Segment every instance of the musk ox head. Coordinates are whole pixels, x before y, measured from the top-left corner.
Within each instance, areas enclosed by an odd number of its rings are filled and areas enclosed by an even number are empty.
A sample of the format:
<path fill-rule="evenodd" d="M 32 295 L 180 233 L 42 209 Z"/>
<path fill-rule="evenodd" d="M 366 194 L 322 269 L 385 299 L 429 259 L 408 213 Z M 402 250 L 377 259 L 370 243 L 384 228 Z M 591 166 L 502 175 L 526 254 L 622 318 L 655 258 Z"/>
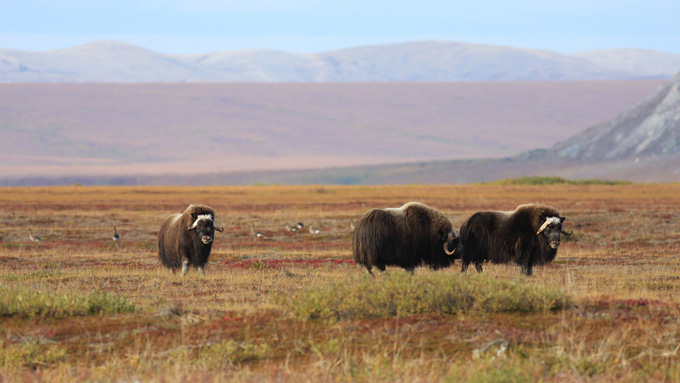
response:
<path fill-rule="evenodd" d="M 548 243 L 551 248 L 556 250 L 561 244 L 561 239 L 560 235 L 563 234 L 569 236 L 574 233 L 568 233 L 562 229 L 562 224 L 566 218 L 557 216 L 545 216 L 547 217 L 542 217 L 542 221 L 541 225 L 536 233 L 538 235 L 543 236 Z"/>
<path fill-rule="evenodd" d="M 196 235 L 204 245 L 208 245 L 212 243 L 214 238 L 214 234 L 215 230 L 222 232 L 223 228 L 216 226 L 214 222 L 214 218 L 212 214 L 204 214 L 192 213 L 192 217 L 193 223 L 188 227 L 187 231 L 193 231 Z"/>
<path fill-rule="evenodd" d="M 459 258 L 462 251 L 462 242 L 460 241 L 460 237 L 454 228 L 450 228 L 452 229 L 447 233 L 442 236 L 441 240 L 443 244 L 443 249 L 447 256 L 454 256 L 455 258 Z M 458 256 L 456 256 L 456 252 L 458 252 Z"/>

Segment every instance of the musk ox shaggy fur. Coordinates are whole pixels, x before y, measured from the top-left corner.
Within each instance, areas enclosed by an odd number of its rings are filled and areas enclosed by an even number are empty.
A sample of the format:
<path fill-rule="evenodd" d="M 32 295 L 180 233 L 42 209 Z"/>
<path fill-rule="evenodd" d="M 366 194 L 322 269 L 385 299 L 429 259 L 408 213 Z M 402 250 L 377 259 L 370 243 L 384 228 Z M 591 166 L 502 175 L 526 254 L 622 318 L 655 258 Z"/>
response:
<path fill-rule="evenodd" d="M 397 266 L 413 272 L 414 268 L 421 265 L 426 265 L 434 269 L 450 266 L 455 261 L 454 253 L 459 246 L 459 237 L 449 220 L 441 213 L 423 204 L 415 202 L 410 202 L 399 208 L 371 209 L 356 223 L 353 235 L 353 253 L 356 263 L 364 266 L 372 274 L 372 268 L 376 267 L 383 272 L 386 266 Z"/>
<path fill-rule="evenodd" d="M 565 219 L 556 209 L 546 206 L 529 204 L 518 206 L 515 211 L 506 212 L 498 211 L 484 211 L 473 214 L 461 227 L 460 231 L 461 241 L 464 247 L 462 257 L 462 272 L 466 271 L 470 263 L 474 262 L 477 272 L 482 272 L 482 263 L 486 261 L 505 264 L 512 262 L 518 264 L 523 274 L 532 275 L 533 265 L 543 265 L 554 261 L 560 242 L 560 234 L 572 235 L 562 230 L 562 224 Z"/>
<path fill-rule="evenodd" d="M 216 226 L 214 222 L 215 216 L 214 210 L 208 206 L 196 204 L 192 204 L 182 213 L 171 215 L 162 223 L 158 236 L 159 259 L 162 264 L 174 272 L 181 268 L 182 275 L 186 275 L 190 266 L 199 268 L 205 276 L 205 265 L 208 260 L 213 242 L 215 230 L 222 232 L 222 228 Z"/>

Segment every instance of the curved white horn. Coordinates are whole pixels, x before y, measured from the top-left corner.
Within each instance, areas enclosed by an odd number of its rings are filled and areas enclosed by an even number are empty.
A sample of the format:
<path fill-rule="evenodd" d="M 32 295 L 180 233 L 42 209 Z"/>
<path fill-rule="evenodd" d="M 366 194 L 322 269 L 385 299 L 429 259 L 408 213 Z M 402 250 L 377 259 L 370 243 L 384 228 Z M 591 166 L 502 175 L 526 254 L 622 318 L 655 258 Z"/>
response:
<path fill-rule="evenodd" d="M 448 251 L 447 244 L 448 246 L 448 241 L 446 242 L 444 242 L 443 247 L 444 252 L 449 256 L 454 254 L 456 250 L 455 247 L 453 251 Z"/>
<path fill-rule="evenodd" d="M 212 215 L 208 214 L 201 214 L 203 215 L 198 215 L 196 219 L 193 223 L 187 230 L 190 231 L 194 229 L 197 225 L 200 220 L 206 219 L 213 220 Z"/>

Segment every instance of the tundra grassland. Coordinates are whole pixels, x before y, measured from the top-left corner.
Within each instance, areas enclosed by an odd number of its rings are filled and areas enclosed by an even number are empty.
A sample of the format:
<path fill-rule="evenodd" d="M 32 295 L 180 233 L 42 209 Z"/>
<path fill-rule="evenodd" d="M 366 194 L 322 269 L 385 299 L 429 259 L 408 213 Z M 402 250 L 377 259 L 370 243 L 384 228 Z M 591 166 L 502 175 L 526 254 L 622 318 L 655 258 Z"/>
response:
<path fill-rule="evenodd" d="M 223 382 L 647 382 L 680 382 L 680 184 L 624 184 L 612 185 L 312 186 L 191 187 L 97 187 L 1 188 L 0 195 L 0 382 Z M 522 277 L 516 265 L 485 265 L 484 274 L 460 274 L 460 260 L 446 270 L 417 269 L 414 275 L 392 268 L 374 278 L 352 261 L 350 221 L 371 208 L 397 206 L 416 199 L 445 213 L 457 227 L 476 210 L 513 210 L 518 204 L 535 202 L 553 205 L 566 217 L 565 228 L 575 233 L 564 239 L 554 263 L 534 269 L 534 277 Z M 189 203 L 205 203 L 216 209 L 216 223 L 226 229 L 217 235 L 205 277 L 192 268 L 186 278 L 162 268 L 157 259 L 156 234 L 165 215 L 183 211 Z M 284 226 L 302 221 L 306 229 L 290 233 Z M 251 236 L 251 224 L 266 237 L 258 239 Z M 29 227 L 42 241 L 29 241 Z M 122 238 L 112 242 L 114 224 Z M 315 235 L 306 230 L 310 224 L 322 231 Z"/>

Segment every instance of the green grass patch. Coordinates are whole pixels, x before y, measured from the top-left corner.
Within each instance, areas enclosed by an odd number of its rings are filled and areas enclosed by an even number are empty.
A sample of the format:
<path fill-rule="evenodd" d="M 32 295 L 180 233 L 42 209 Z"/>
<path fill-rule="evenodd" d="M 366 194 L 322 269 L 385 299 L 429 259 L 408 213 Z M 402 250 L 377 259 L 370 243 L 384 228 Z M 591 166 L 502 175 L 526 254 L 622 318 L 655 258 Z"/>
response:
<path fill-rule="evenodd" d="M 484 274 L 478 275 L 466 275 L 435 273 L 415 275 L 397 271 L 387 273 L 382 277 L 375 279 L 368 276 L 352 277 L 348 280 L 332 282 L 324 286 L 304 290 L 292 296 L 278 296 L 274 299 L 297 317 L 303 319 L 352 319 L 394 317 L 431 313 L 454 315 L 470 313 L 525 312 L 539 312 L 562 309 L 568 303 L 568 296 L 560 289 L 536 285 L 526 278 L 520 278 L 513 280 L 501 280 Z"/>
<path fill-rule="evenodd" d="M 572 180 L 559 177 L 547 177 L 532 176 L 526 177 L 504 179 L 489 183 L 493 185 L 627 185 L 632 183 L 629 181 L 609 181 L 596 179 L 578 180 Z"/>
<path fill-rule="evenodd" d="M 210 368 L 222 368 L 248 362 L 252 362 L 266 359 L 271 353 L 271 346 L 265 343 L 257 344 L 242 343 L 231 339 L 207 346 L 201 349 L 198 356 L 194 362 L 198 364 L 202 364 Z"/>
<path fill-rule="evenodd" d="M 50 317 L 61 318 L 71 316 L 79 316 L 92 315 L 100 313 L 119 313 L 135 311 L 135 306 L 123 296 L 102 291 L 96 290 L 87 295 L 75 292 L 67 293 L 46 292 L 20 287 L 0 287 L 0 317 L 20 317 L 24 318 L 39 317 Z"/>
<path fill-rule="evenodd" d="M 47 342 L 43 339 L 34 339 L 29 337 L 18 343 L 11 343 L 0 340 L 0 367 L 8 368 L 9 367 L 19 367 L 35 369 L 41 367 L 43 367 L 60 362 L 66 359 L 67 355 L 67 350 L 55 344 Z"/>

